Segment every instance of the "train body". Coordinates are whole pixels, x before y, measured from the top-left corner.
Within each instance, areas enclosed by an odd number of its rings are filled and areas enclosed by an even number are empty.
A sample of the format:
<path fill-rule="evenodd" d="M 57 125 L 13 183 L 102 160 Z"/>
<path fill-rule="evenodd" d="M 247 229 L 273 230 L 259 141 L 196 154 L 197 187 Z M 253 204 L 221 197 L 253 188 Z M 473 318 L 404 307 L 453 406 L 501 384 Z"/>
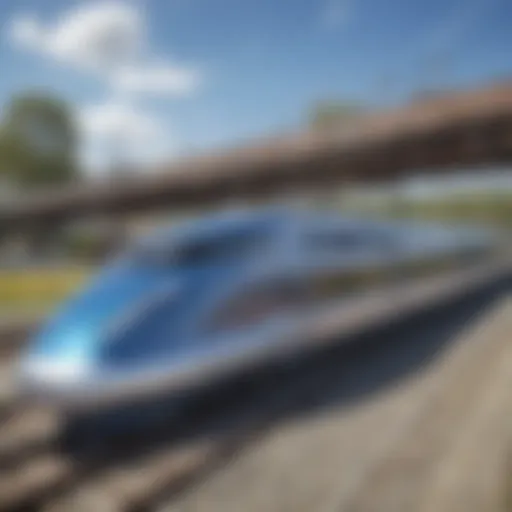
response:
<path fill-rule="evenodd" d="M 353 275 L 361 278 L 377 269 L 387 275 L 409 263 L 462 254 L 478 253 L 491 247 L 492 240 L 483 233 L 470 230 L 459 231 L 407 222 L 366 220 L 300 211 L 271 209 L 219 214 L 170 229 L 160 229 L 106 265 L 85 289 L 69 300 L 34 337 L 20 359 L 19 377 L 22 394 L 67 411 L 90 411 L 183 390 L 239 370 L 250 364 L 284 356 L 298 350 L 307 339 L 310 320 L 324 305 L 347 296 L 355 288 Z"/>

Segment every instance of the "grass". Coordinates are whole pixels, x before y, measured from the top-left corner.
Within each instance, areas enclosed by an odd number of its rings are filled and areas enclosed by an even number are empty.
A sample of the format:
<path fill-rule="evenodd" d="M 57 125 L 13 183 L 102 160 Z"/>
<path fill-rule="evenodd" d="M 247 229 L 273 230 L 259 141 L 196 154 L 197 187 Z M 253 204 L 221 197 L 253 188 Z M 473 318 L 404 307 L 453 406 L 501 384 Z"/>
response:
<path fill-rule="evenodd" d="M 408 197 L 397 197 L 374 203 L 356 195 L 351 197 L 348 193 L 341 207 L 351 211 L 398 218 L 409 218 L 417 220 L 486 225 L 492 227 L 512 229 L 512 193 L 506 189 L 500 192 L 462 193 L 455 193 L 450 196 L 419 199 Z"/>
<path fill-rule="evenodd" d="M 90 274 L 90 270 L 86 268 L 61 268 L 46 269 L 17 269 L 0 271 L 0 317 L 8 317 L 24 314 L 43 314 L 49 311 L 81 286 Z"/>

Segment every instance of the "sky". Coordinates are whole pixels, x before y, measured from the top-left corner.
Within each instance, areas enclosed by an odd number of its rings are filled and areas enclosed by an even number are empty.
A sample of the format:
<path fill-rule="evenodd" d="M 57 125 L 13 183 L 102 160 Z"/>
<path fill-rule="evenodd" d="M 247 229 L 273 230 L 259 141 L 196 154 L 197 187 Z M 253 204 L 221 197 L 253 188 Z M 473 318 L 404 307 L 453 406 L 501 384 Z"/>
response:
<path fill-rule="evenodd" d="M 89 0 L 0 0 L 0 108 L 19 90 L 37 88 L 52 91 L 71 103 L 81 134 L 81 159 L 92 175 L 100 175 L 119 157 L 135 165 L 150 166 L 194 151 L 229 146 L 254 137 L 295 129 L 306 123 L 309 110 L 319 101 L 333 99 L 374 107 L 389 106 L 407 101 L 421 90 L 468 88 L 512 76 L 512 1 L 506 0 Z"/>

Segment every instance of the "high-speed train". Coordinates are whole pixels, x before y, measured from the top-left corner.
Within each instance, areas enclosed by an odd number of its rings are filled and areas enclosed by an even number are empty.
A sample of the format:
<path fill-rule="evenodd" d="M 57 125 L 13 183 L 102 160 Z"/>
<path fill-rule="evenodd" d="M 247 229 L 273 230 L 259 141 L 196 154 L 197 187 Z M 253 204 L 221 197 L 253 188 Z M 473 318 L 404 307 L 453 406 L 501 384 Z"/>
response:
<path fill-rule="evenodd" d="M 409 222 L 364 220 L 290 209 L 259 209 L 218 214 L 167 229 L 160 229 L 108 263 L 85 289 L 65 303 L 61 309 L 36 335 L 22 355 L 19 367 L 20 390 L 26 397 L 45 402 L 65 411 L 90 411 L 187 389 L 253 364 L 297 351 L 308 335 L 308 322 L 323 306 L 353 293 L 358 276 L 384 269 L 384 275 L 394 275 L 391 270 L 411 263 L 460 254 L 478 254 L 490 247 L 492 240 L 484 233 L 471 230 L 456 230 Z"/>

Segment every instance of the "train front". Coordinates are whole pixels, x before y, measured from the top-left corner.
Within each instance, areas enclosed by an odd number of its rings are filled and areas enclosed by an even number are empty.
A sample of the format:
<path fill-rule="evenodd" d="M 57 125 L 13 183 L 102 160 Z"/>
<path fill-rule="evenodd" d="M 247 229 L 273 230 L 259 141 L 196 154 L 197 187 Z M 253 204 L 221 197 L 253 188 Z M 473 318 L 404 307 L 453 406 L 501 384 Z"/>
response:
<path fill-rule="evenodd" d="M 129 264 L 125 262 L 110 267 L 99 275 L 90 286 L 69 301 L 55 317 L 38 332 L 21 358 L 19 377 L 21 392 L 26 397 L 51 404 L 63 409 L 82 409 L 98 407 L 120 400 L 126 387 L 123 383 L 123 369 L 112 355 L 119 351 L 120 337 L 126 342 L 133 329 L 137 328 L 137 334 L 144 338 L 154 333 L 152 329 L 151 317 L 156 315 L 157 304 L 169 301 L 176 292 L 177 277 L 163 268 Z M 139 356 L 143 354 L 139 347 Z"/>
<path fill-rule="evenodd" d="M 175 236 L 163 243 L 141 245 L 107 266 L 88 287 L 65 305 L 62 310 L 35 336 L 21 360 L 19 376 L 22 394 L 32 400 L 43 401 L 63 411 L 82 411 L 113 407 L 135 400 L 157 397 L 170 392 L 179 392 L 202 382 L 202 367 L 210 365 L 212 356 L 211 343 L 202 343 L 196 332 L 197 316 L 211 301 L 219 284 L 228 282 L 237 271 L 244 268 L 245 254 L 252 254 L 251 246 L 256 235 L 242 226 L 216 224 Z"/>

